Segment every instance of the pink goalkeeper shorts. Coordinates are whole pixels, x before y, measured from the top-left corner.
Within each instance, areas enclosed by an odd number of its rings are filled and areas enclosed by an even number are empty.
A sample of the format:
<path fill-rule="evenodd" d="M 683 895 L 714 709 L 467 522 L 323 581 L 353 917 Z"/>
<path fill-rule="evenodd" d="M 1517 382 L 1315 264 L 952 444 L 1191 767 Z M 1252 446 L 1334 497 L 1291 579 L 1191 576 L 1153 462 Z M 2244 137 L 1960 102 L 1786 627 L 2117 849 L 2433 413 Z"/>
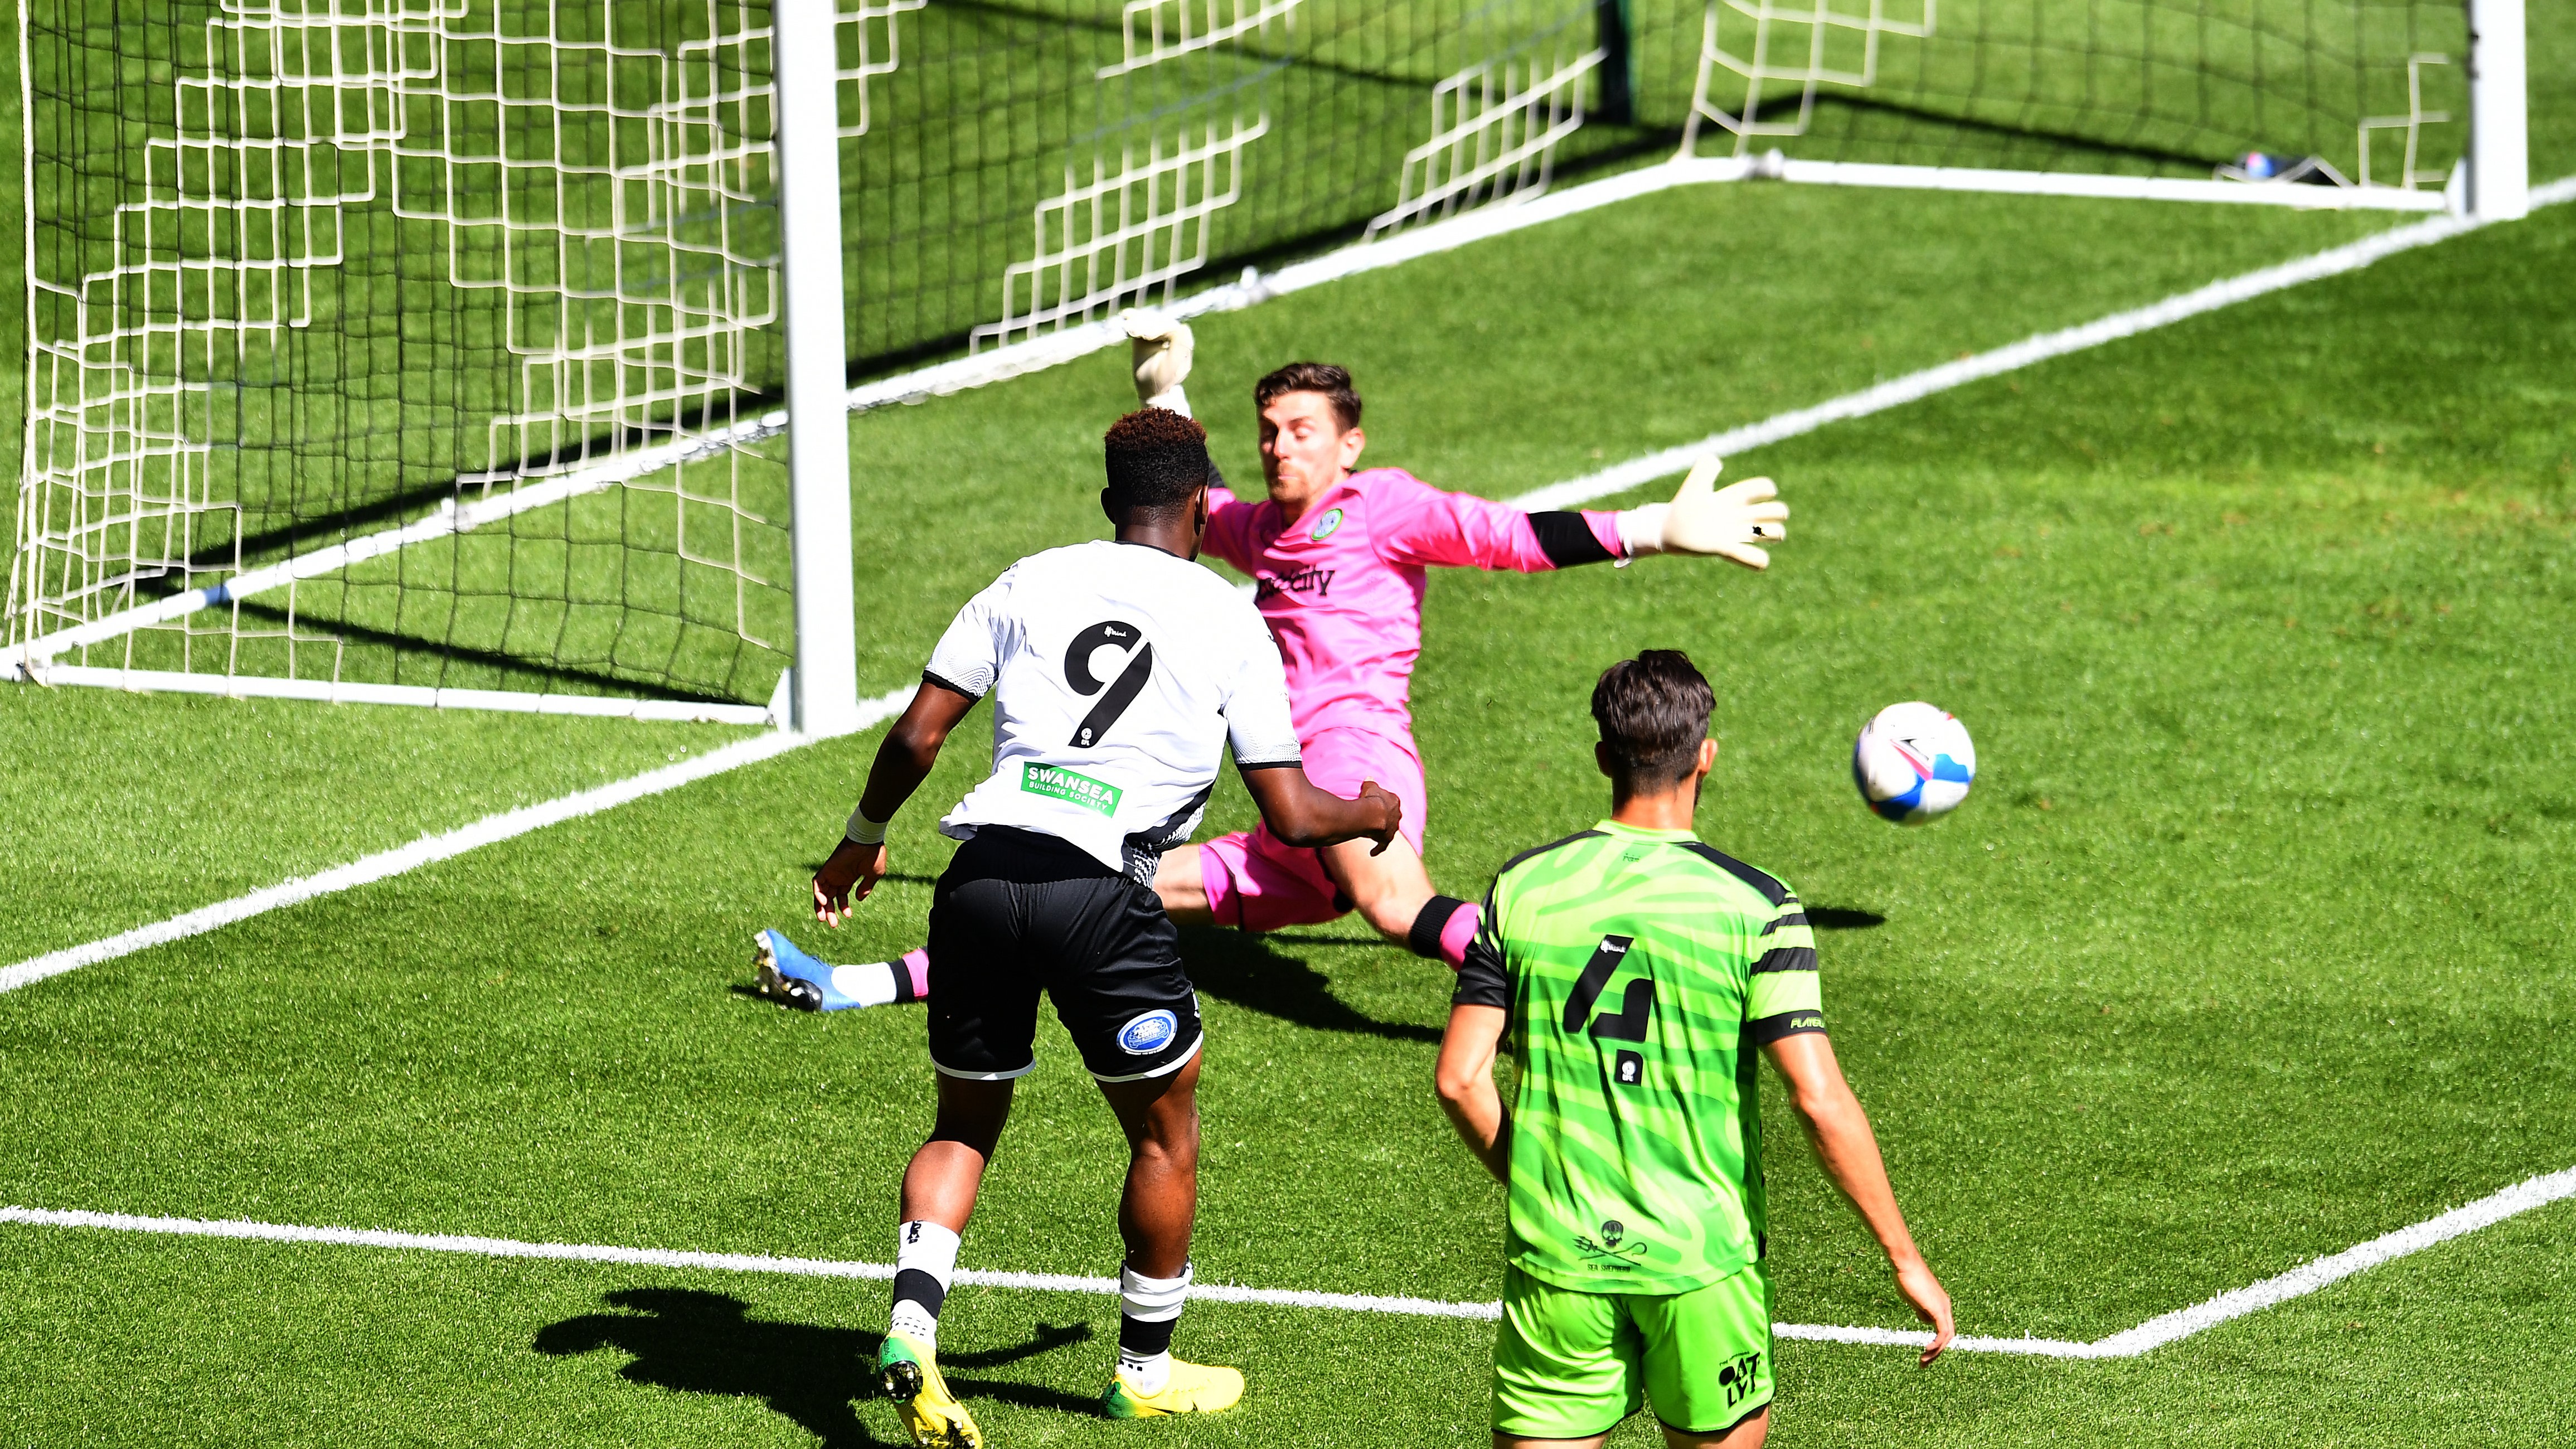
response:
<path fill-rule="evenodd" d="M 1216 922 L 1255 932 L 1332 921 L 1352 908 L 1325 871 L 1319 850 L 1283 844 L 1263 824 L 1248 832 L 1234 832 L 1200 845 L 1202 883 Z M 1422 847 L 1427 795 L 1423 770 L 1411 740 L 1344 726 L 1323 731 L 1302 746 L 1304 771 L 1314 785 L 1346 798 L 1355 797 L 1364 781 L 1372 781 L 1399 797 L 1403 805 L 1402 835 L 1419 855 Z"/>

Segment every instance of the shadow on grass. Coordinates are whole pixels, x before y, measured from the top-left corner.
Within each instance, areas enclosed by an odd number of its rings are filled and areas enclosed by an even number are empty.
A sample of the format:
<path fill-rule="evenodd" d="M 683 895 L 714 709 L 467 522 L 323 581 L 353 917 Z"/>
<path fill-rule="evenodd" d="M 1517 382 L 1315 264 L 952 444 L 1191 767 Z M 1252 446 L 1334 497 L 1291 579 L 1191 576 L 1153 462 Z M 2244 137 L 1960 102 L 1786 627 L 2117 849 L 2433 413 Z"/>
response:
<path fill-rule="evenodd" d="M 1812 928 L 1826 930 L 1852 930 L 1873 928 L 1885 924 L 1886 917 L 1878 913 L 1857 909 L 1808 906 L 1805 911 Z"/>
<path fill-rule="evenodd" d="M 1371 1018 L 1332 995 L 1328 978 L 1298 958 L 1279 952 L 1274 944 L 1285 938 L 1216 927 L 1182 927 L 1182 960 L 1196 988 L 1234 1005 L 1317 1030 L 1373 1036 L 1391 1040 L 1437 1043 L 1442 1035 L 1440 1028 Z M 1331 940 L 1329 945 L 1368 944 Z"/>
<path fill-rule="evenodd" d="M 881 1438 L 864 1423 L 853 1401 L 883 1397 L 873 1370 L 880 1333 L 749 1318 L 744 1303 L 726 1294 L 670 1287 L 613 1290 L 603 1300 L 616 1311 L 582 1315 L 542 1327 L 531 1346 L 539 1353 L 565 1358 L 615 1348 L 631 1357 L 619 1375 L 630 1382 L 686 1393 L 761 1399 L 774 1412 L 814 1435 L 826 1449 L 896 1449 L 907 1437 Z M 1092 1337 L 1087 1323 L 1054 1328 L 1041 1322 L 1026 1342 L 1000 1349 L 940 1355 L 943 1374 L 957 1397 L 1094 1416 L 1101 1412 L 1098 1400 L 1032 1384 L 975 1378 L 972 1372 L 1020 1362 Z M 891 1411 L 873 1416 L 895 1425 Z"/>

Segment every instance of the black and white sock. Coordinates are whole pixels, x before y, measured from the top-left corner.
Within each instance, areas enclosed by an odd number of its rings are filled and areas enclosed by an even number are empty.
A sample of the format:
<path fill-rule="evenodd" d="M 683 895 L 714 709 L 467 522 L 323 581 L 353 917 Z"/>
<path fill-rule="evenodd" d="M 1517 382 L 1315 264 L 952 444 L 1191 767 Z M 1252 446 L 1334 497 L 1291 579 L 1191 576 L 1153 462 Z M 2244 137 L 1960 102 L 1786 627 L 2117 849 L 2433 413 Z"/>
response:
<path fill-rule="evenodd" d="M 1149 1278 L 1128 1267 L 1121 1272 L 1122 1309 L 1117 1373 L 1135 1393 L 1148 1396 L 1161 1392 L 1169 1381 L 1172 1360 L 1169 1349 L 1192 1277 L 1192 1269 L 1186 1262 L 1180 1275 L 1166 1279 Z"/>
<path fill-rule="evenodd" d="M 952 1278 L 961 1235 L 938 1224 L 917 1219 L 900 1224 L 890 1328 L 935 1348 L 937 1321 Z"/>

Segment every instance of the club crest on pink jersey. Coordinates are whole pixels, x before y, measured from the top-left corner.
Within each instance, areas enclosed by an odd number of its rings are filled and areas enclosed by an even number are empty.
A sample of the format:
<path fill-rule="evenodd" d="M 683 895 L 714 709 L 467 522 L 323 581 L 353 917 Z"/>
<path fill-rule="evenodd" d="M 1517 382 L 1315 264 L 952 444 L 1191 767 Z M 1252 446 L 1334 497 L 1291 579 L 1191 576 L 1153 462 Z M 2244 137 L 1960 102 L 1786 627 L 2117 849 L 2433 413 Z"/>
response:
<path fill-rule="evenodd" d="M 1309 541 L 1322 542 L 1335 532 L 1344 520 L 1344 509 L 1337 507 L 1325 512 L 1308 532 Z"/>

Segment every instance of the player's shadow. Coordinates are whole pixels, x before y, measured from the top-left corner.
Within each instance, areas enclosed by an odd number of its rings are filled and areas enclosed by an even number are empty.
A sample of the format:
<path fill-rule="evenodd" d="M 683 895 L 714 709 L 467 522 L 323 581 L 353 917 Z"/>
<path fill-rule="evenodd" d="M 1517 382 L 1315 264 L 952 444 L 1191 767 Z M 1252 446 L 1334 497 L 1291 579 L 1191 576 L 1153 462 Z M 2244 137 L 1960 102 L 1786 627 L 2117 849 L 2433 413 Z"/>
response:
<path fill-rule="evenodd" d="M 1182 927 L 1182 959 L 1195 987 L 1228 1003 L 1317 1030 L 1352 1033 L 1392 1040 L 1438 1043 L 1443 1033 L 1436 1027 L 1380 1020 L 1361 1012 L 1331 994 L 1329 979 L 1299 958 L 1283 954 L 1270 943 L 1280 938 L 1215 927 Z M 1376 943 L 1336 940 L 1328 944 L 1367 945 Z M 1446 995 L 1445 971 L 1440 986 Z"/>
<path fill-rule="evenodd" d="M 674 1287 L 613 1290 L 603 1301 L 620 1311 L 584 1314 L 542 1327 L 531 1346 L 539 1353 L 567 1357 L 615 1348 L 631 1358 L 619 1375 L 630 1382 L 686 1393 L 756 1398 L 815 1437 L 825 1449 L 894 1449 L 905 1440 L 879 1438 L 860 1418 L 853 1401 L 882 1397 L 873 1371 L 880 1333 L 750 1318 L 742 1301 L 725 1294 Z M 1100 1401 L 1037 1385 L 975 1377 L 975 1372 L 1017 1363 L 1092 1337 L 1087 1323 L 1054 1328 L 1041 1322 L 1025 1343 L 995 1350 L 941 1353 L 939 1366 L 956 1396 L 1098 1417 Z"/>
<path fill-rule="evenodd" d="M 1878 913 L 1857 909 L 1810 906 L 1804 912 L 1813 928 L 1825 930 L 1852 930 L 1873 928 L 1885 924 L 1886 917 Z"/>

